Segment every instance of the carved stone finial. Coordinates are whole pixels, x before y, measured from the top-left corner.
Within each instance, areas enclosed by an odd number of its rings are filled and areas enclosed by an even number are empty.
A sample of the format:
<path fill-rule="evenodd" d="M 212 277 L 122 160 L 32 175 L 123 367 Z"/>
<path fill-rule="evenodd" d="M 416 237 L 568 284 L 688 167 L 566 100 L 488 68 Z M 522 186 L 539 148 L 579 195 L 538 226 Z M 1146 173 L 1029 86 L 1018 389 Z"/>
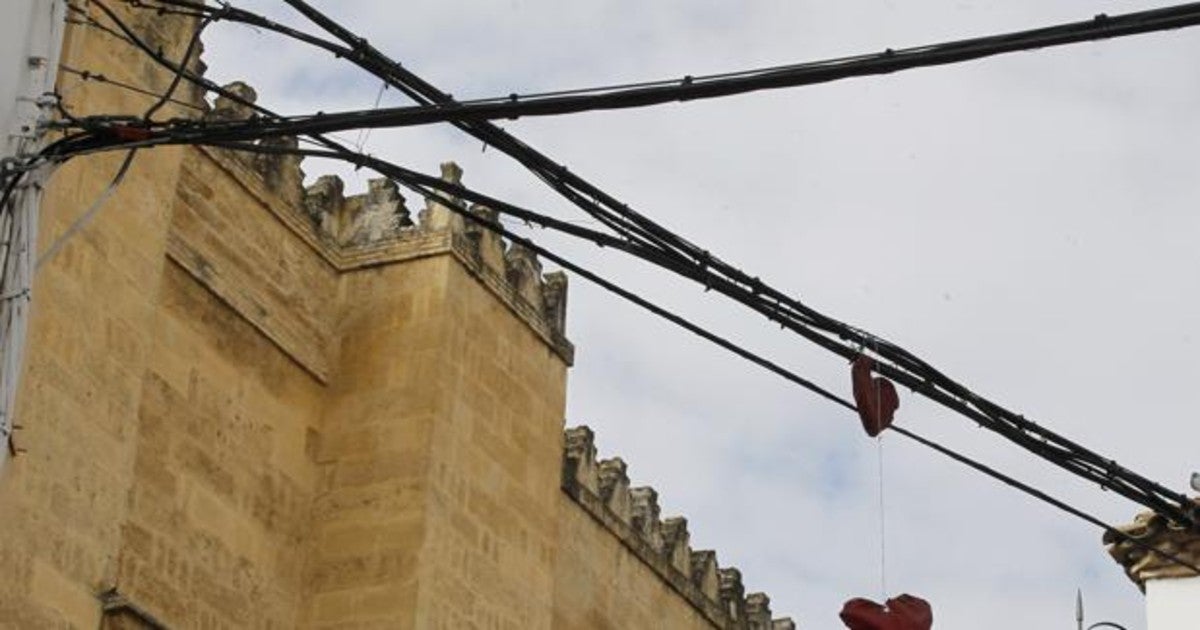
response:
<path fill-rule="evenodd" d="M 477 222 L 467 221 L 465 227 L 465 232 L 470 240 L 480 263 L 499 274 L 505 274 L 505 245 L 500 235 Z M 493 209 L 482 205 L 473 205 L 470 210 L 472 215 L 491 225 L 499 225 L 499 213 Z"/>
<path fill-rule="evenodd" d="M 632 504 L 631 509 L 632 515 L 631 524 L 634 530 L 657 552 L 661 552 L 663 546 L 661 532 L 660 510 L 657 491 L 650 487 L 631 488 L 630 495 Z"/>
<path fill-rule="evenodd" d="M 255 113 L 253 108 L 221 94 L 216 99 L 213 110 L 208 114 L 208 118 L 214 120 L 245 120 L 253 117 Z M 225 90 L 237 96 L 243 101 L 250 103 L 255 103 L 257 99 L 257 94 L 255 90 L 244 82 L 239 81 L 223 86 Z"/>
<path fill-rule="evenodd" d="M 625 462 L 619 457 L 599 461 L 599 475 L 600 497 L 615 515 L 628 524 L 631 520 L 631 514 L 629 484 Z"/>
<path fill-rule="evenodd" d="M 1190 563 L 1200 565 L 1200 533 L 1178 525 L 1157 514 L 1148 512 L 1137 515 L 1133 524 L 1117 527 L 1117 530 L 1153 548 L 1169 553 Z M 1107 531 L 1102 538 L 1111 556 L 1124 567 L 1126 574 L 1143 590 L 1146 581 L 1156 579 L 1197 577 L 1196 572 L 1173 561 L 1160 553 L 1155 553 Z M 1200 499 L 1194 499 L 1195 504 L 1200 505 Z"/>
<path fill-rule="evenodd" d="M 298 205 L 304 200 L 303 173 L 301 169 L 302 156 L 288 153 L 263 153 L 255 156 L 254 166 L 263 178 L 264 184 L 289 203 Z M 299 148 L 299 141 L 293 136 L 265 138 L 258 143 L 262 146 L 285 151 L 291 151 Z"/>
<path fill-rule="evenodd" d="M 542 267 L 534 252 L 521 244 L 513 242 L 505 256 L 506 277 L 516 292 L 521 297 L 537 311 L 541 312 L 543 308 L 543 298 L 541 281 L 542 273 Z"/>
<path fill-rule="evenodd" d="M 312 185 L 305 188 L 304 202 L 305 210 L 316 225 L 326 234 L 333 238 L 338 232 L 338 222 L 345 202 L 343 181 L 337 175 L 322 175 Z"/>
<path fill-rule="evenodd" d="M 432 198 L 426 198 L 426 208 L 420 212 L 419 219 L 422 227 L 428 230 L 435 230 L 450 229 L 456 231 L 462 230 L 464 225 L 462 218 L 458 216 L 443 203 Z M 460 185 L 463 171 L 455 162 L 445 162 L 440 165 L 442 180 L 451 184 Z M 447 197 L 446 201 L 458 207 L 464 207 L 463 201 L 449 194 L 442 193 L 441 197 Z"/>
<path fill-rule="evenodd" d="M 594 443 L 594 435 L 590 428 L 586 426 L 565 429 L 565 446 L 564 475 L 584 487 L 592 493 L 599 496 L 599 473 L 596 458 L 596 449 Z"/>
<path fill-rule="evenodd" d="M 718 568 L 719 582 L 719 594 L 721 603 L 731 618 L 735 620 L 745 619 L 744 587 L 742 583 L 742 575 L 737 568 Z"/>
<path fill-rule="evenodd" d="M 362 245 L 395 237 L 400 231 L 413 225 L 410 214 L 395 182 L 386 178 L 377 178 L 368 180 L 368 192 L 362 198 L 355 198 L 351 213 L 342 219 L 338 236 L 339 242 L 345 245 Z"/>
<path fill-rule="evenodd" d="M 713 601 L 719 601 L 720 593 L 720 580 L 717 567 L 716 552 L 709 550 L 698 550 L 692 552 L 690 565 L 692 570 L 691 577 L 692 582 L 709 599 Z"/>
<path fill-rule="evenodd" d="M 765 593 L 758 592 L 748 594 L 745 599 L 745 610 L 748 630 L 773 630 L 773 624 L 771 616 L 770 603 L 769 597 Z"/>
<path fill-rule="evenodd" d="M 543 298 L 543 316 L 545 320 L 556 333 L 565 334 L 565 326 L 567 302 L 567 293 L 568 279 L 566 274 L 560 270 L 546 274 L 544 278 L 545 282 L 542 290 Z"/>
<path fill-rule="evenodd" d="M 379 213 L 387 218 L 387 224 L 395 228 L 402 228 L 414 226 L 410 213 L 405 204 L 405 199 L 399 192 L 398 186 L 395 181 L 387 178 L 373 178 L 368 181 L 368 190 L 365 204 L 369 211 Z"/>
<path fill-rule="evenodd" d="M 463 169 L 453 161 L 449 161 L 440 164 L 441 180 L 457 185 L 461 185 L 461 178 L 463 173 Z"/>
<path fill-rule="evenodd" d="M 687 519 L 683 517 L 671 517 L 664 520 L 662 524 L 663 552 L 673 567 L 685 576 L 691 576 L 691 553 Z"/>

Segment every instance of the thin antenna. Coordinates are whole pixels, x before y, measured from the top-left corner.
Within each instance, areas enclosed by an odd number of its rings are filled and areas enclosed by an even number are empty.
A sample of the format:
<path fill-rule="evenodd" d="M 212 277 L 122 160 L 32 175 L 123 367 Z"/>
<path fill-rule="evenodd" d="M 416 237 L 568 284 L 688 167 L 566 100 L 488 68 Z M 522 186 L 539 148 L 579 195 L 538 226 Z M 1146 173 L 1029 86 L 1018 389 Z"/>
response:
<path fill-rule="evenodd" d="M 1083 630 L 1084 616 L 1083 600 L 1082 598 L 1081 589 L 1077 588 L 1076 604 L 1075 609 L 1075 616 L 1077 623 L 1077 630 Z"/>

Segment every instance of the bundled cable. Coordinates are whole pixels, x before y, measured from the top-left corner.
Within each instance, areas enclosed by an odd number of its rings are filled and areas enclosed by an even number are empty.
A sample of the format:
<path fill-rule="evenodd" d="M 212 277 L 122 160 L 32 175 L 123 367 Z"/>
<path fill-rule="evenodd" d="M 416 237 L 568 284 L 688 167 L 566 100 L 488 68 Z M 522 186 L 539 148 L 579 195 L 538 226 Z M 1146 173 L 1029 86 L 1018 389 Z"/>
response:
<path fill-rule="evenodd" d="M 61 160 L 98 151 L 165 144 L 203 144 L 259 152 L 287 151 L 300 155 L 332 158 L 371 168 L 426 197 L 448 201 L 447 194 L 487 204 L 504 213 L 629 253 L 729 296 L 843 357 L 858 357 L 869 347 L 876 361 L 875 370 L 963 414 L 1074 473 L 1093 479 L 1183 524 L 1195 524 L 1192 502 L 1008 411 L 967 390 L 904 349 L 823 314 L 740 271 L 610 197 L 558 165 L 545 166 L 547 158 L 486 122 L 456 121 L 459 126 L 481 136 L 498 140 L 504 148 L 557 190 L 615 232 L 615 236 L 542 215 L 348 149 L 316 133 L 313 139 L 327 149 L 291 150 L 273 146 L 234 141 L 217 130 L 184 129 L 176 126 L 113 120 L 88 122 L 90 127 L 57 143 L 46 157 Z M 775 364 L 771 363 L 528 241 L 491 222 L 484 222 L 450 202 L 446 206 L 489 229 L 523 244 L 560 265 L 705 338 L 852 410 L 856 406 Z M 449 96 L 441 93 L 334 24 L 317 21 L 353 48 L 350 59 L 377 72 L 386 81 L 425 101 L 449 101 Z M 1118 531 L 1025 485 L 894 425 L 894 430 L 993 477 L 1109 530 Z M 154 52 L 98 0 L 96 4 L 115 22 L 125 38 L 182 78 L 219 93 L 223 91 Z M 279 121 L 278 115 L 255 105 L 265 121 Z M 286 0 L 311 16 L 315 11 L 299 0 Z"/>

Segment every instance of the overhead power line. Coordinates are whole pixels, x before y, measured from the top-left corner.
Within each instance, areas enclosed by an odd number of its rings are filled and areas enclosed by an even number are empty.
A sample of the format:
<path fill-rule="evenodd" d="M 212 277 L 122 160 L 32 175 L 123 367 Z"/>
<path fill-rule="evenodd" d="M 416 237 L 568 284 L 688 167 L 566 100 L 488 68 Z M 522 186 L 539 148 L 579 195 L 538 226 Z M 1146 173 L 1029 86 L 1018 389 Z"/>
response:
<path fill-rule="evenodd" d="M 824 83 L 848 78 L 887 74 L 909 69 L 945 65 L 1010 53 L 1189 27 L 1200 24 L 1200 2 L 1112 16 L 1102 14 L 1088 20 L 1002 34 L 810 62 L 741 71 L 620 85 L 460 101 L 435 101 L 424 105 L 353 111 L 287 118 L 288 123 L 273 127 L 272 133 L 290 135 L 358 128 L 399 127 L 453 121 L 477 121 L 632 108 L 668 103 L 723 97 L 763 90 L 788 88 Z M 356 49 L 329 42 L 244 12 L 209 7 L 207 17 L 212 18 L 223 15 L 234 20 L 246 21 L 317 45 L 337 55 L 353 59 Z M 190 6 L 188 0 L 157 0 L 165 4 Z"/>
<path fill-rule="evenodd" d="M 829 317 L 739 269 L 643 215 L 487 121 L 453 120 L 452 124 L 515 158 L 560 194 L 636 247 L 625 251 L 653 252 L 647 260 L 728 296 L 833 353 L 848 359 L 868 350 L 878 358 L 876 371 L 994 432 L 1034 454 L 1191 528 L 1197 525 L 1197 508 L 1186 495 L 1173 491 L 968 389 L 910 352 L 882 338 Z M 454 106 L 454 100 L 302 0 L 283 0 L 339 40 L 350 50 L 342 56 L 424 105 Z"/>
<path fill-rule="evenodd" d="M 850 411 L 857 412 L 856 405 L 790 370 L 690 321 L 671 311 L 508 229 L 466 210 L 454 200 L 465 199 L 517 216 L 531 217 L 537 214 L 431 176 L 417 173 L 381 159 L 359 153 L 345 153 L 323 150 L 288 149 L 269 145 L 219 143 L 222 148 L 259 153 L 296 155 L 344 160 L 358 167 L 366 167 L 394 180 L 420 196 L 439 203 L 464 219 L 522 246 L 591 283 L 778 376 Z M 1200 573 L 1199 567 L 1169 550 L 1162 550 L 1111 526 L 1095 516 L 982 463 L 903 427 L 892 424 L 889 428 L 904 437 L 948 457 L 1004 484 L 1100 528 L 1107 533 L 1175 563 Z"/>
<path fill-rule="evenodd" d="M 326 138 L 316 137 L 317 142 L 328 147 L 328 150 L 296 150 L 261 144 L 235 144 L 211 140 L 193 141 L 249 151 L 328 157 L 371 168 L 425 197 L 439 201 L 466 219 L 523 245 L 576 274 L 716 344 L 844 407 L 853 410 L 853 404 L 784 368 L 736 345 L 565 259 L 506 229 L 497 222 L 487 221 L 460 207 L 448 195 L 487 204 L 511 215 L 584 238 L 598 235 L 598 242 L 614 238 L 517 207 L 436 178 L 414 172 L 391 163 L 352 151 Z M 1170 553 L 1163 552 L 1106 525 L 1101 521 L 1012 478 L 904 429 L 895 427 L 901 434 L 1022 491 L 1103 528 L 1118 537 L 1195 570 L 1200 570 Z M 156 62 L 175 71 L 180 76 L 207 89 L 222 90 L 203 79 L 180 69 L 162 55 L 150 49 L 115 16 L 109 14 L 130 37 L 121 37 L 146 52 Z M 90 151 L 103 150 L 103 146 L 84 147 L 78 151 L 68 148 L 69 142 L 61 141 L 53 153 L 61 160 Z M 116 143 L 108 148 L 129 148 L 139 143 Z M 270 118 L 278 116 L 264 108 L 255 106 L 256 110 Z M 618 245 L 623 249 L 632 249 L 632 245 L 622 242 Z"/>

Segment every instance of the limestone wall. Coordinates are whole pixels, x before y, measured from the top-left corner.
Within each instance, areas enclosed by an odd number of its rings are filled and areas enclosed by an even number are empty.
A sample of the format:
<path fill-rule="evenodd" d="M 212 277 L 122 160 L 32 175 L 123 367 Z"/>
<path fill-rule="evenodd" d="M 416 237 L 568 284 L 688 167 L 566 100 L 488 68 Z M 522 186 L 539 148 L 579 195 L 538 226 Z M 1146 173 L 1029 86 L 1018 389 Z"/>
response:
<path fill-rule="evenodd" d="M 37 273 L 25 378 L 18 399 L 17 454 L 0 480 L 0 628 L 788 628 L 771 620 L 765 596 L 743 596 L 738 571 L 717 566 L 714 553 L 691 551 L 683 519 L 660 520 L 653 490 L 629 488 L 620 460 L 596 462 L 590 430 L 563 431 L 567 376 L 575 351 L 565 336 L 566 276 L 544 271 L 536 257 L 434 202 L 412 212 L 393 181 L 373 179 L 366 194 L 347 196 L 339 179 L 319 176 L 306 188 L 299 158 L 188 147 L 144 151 L 97 217 L 81 227 Z M 39 248 L 44 252 L 103 191 L 123 156 L 81 158 L 57 171 L 47 191 Z M 70 27 L 63 62 L 154 91 L 171 79 L 121 42 L 93 27 Z M 141 114 L 152 100 L 101 82 L 64 78 L 61 88 L 73 113 Z M 140 32 L 177 59 L 191 27 L 188 19 L 117 7 Z M 252 113 L 225 98 L 210 107 L 189 87 L 163 115 L 236 119 Z M 462 170 L 447 162 L 441 177 L 458 183 Z M 494 221 L 494 211 L 474 206 L 470 213 Z M 253 101 L 252 88 L 238 83 L 230 88 Z"/>

